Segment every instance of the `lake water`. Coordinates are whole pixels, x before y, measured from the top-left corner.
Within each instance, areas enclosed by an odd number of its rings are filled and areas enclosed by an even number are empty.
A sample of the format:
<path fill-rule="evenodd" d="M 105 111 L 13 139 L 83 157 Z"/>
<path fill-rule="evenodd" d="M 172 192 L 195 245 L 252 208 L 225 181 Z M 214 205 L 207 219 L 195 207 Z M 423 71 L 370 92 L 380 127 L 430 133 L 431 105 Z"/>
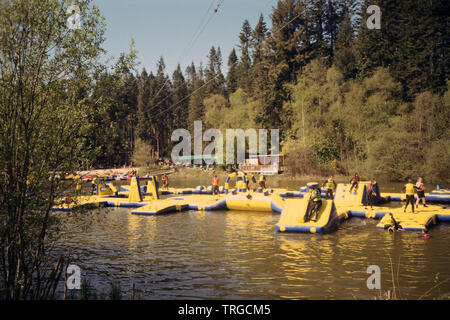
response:
<path fill-rule="evenodd" d="M 353 218 L 343 223 L 337 231 L 326 235 L 308 234 L 277 234 L 274 227 L 279 220 L 280 214 L 242 211 L 186 212 L 161 216 L 135 216 L 127 209 L 110 208 L 98 210 L 87 218 L 88 228 L 75 228 L 65 236 L 64 246 L 72 251 L 74 262 L 81 268 L 83 277 L 99 292 L 109 292 L 111 282 L 119 283 L 125 298 L 130 296 L 133 285 L 144 299 L 372 299 L 379 296 L 380 291 L 367 289 L 367 268 L 371 265 L 378 265 L 381 270 L 381 291 L 385 292 L 393 287 L 393 275 L 400 298 L 417 299 L 434 286 L 450 278 L 450 224 L 441 224 L 431 229 L 432 238 L 424 241 L 417 232 L 400 232 L 393 234 L 375 228 L 377 220 Z M 423 298 L 428 299 L 448 297 L 450 293 L 450 280 L 438 286 Z"/>

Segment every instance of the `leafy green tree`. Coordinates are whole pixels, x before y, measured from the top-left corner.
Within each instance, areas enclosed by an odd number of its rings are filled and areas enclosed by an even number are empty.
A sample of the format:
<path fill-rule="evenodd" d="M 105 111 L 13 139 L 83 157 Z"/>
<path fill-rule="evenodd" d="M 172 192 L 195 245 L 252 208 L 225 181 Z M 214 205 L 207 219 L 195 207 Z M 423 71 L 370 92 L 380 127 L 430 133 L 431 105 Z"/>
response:
<path fill-rule="evenodd" d="M 78 2 L 82 15 L 80 29 L 69 30 L 67 24 L 67 1 L 16 0 L 11 1 L 0 1 L 0 169 L 0 273 L 1 299 L 46 299 L 54 296 L 58 283 L 66 269 L 68 260 L 63 252 L 54 250 L 53 245 L 65 226 L 61 218 L 50 213 L 57 199 L 67 192 L 66 187 L 57 177 L 67 172 L 72 172 L 82 163 L 89 160 L 84 150 L 84 138 L 88 128 L 89 97 L 98 63 L 104 31 L 104 26 L 97 7 L 91 5 L 90 1 Z"/>
<path fill-rule="evenodd" d="M 132 159 L 133 163 L 133 165 L 137 166 L 148 167 L 154 160 L 151 155 L 151 146 L 147 143 L 141 139 L 137 138 L 135 142 L 135 146 L 133 155 Z"/>

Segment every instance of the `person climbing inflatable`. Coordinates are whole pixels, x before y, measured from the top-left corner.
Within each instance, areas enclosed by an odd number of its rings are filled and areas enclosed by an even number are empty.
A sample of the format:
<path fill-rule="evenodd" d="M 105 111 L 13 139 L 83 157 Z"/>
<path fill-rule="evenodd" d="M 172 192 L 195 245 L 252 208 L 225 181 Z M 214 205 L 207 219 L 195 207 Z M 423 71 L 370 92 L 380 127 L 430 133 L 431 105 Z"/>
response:
<path fill-rule="evenodd" d="M 354 188 L 355 190 L 355 192 L 358 187 L 358 184 L 360 179 L 358 173 L 355 173 L 354 177 L 350 180 L 351 187 L 350 190 L 350 194 Z"/>
<path fill-rule="evenodd" d="M 396 231 L 403 230 L 403 228 L 394 218 L 392 213 L 388 213 L 388 220 L 384 227 L 384 229 L 390 231 L 388 232 L 392 233 Z"/>

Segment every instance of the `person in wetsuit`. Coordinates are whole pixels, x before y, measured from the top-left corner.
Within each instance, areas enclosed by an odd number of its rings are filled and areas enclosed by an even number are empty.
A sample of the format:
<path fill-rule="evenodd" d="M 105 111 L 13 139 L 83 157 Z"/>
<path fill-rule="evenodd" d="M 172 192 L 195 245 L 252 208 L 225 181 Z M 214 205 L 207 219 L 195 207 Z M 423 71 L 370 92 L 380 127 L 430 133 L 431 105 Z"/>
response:
<path fill-rule="evenodd" d="M 310 199 L 311 209 L 309 217 L 310 215 L 310 218 L 314 212 L 314 216 L 312 219 L 313 221 L 317 221 L 318 214 L 322 204 L 321 193 L 321 189 L 318 187 L 312 190 L 312 194 Z"/>
<path fill-rule="evenodd" d="M 403 228 L 394 218 L 392 213 L 390 213 L 388 214 L 389 220 L 387 224 L 385 224 L 384 229 L 386 229 L 390 232 L 393 233 L 394 231 L 403 230 Z"/>
<path fill-rule="evenodd" d="M 413 184 L 411 179 L 409 179 L 407 184 L 405 185 L 403 189 L 405 190 L 406 198 L 406 203 L 404 208 L 404 212 L 406 212 L 406 210 L 409 204 L 411 204 L 412 212 L 414 215 L 415 195 L 415 185 Z"/>
<path fill-rule="evenodd" d="M 367 198 L 365 206 L 369 206 L 369 204 L 372 210 L 373 208 L 373 197 L 376 196 L 375 189 L 376 181 L 375 179 L 371 179 L 369 186 L 368 184 L 367 193 Z"/>
<path fill-rule="evenodd" d="M 355 192 L 358 187 L 359 177 L 358 173 L 355 173 L 354 177 L 350 180 L 351 187 L 350 188 L 350 194 L 354 188 L 355 190 Z"/>

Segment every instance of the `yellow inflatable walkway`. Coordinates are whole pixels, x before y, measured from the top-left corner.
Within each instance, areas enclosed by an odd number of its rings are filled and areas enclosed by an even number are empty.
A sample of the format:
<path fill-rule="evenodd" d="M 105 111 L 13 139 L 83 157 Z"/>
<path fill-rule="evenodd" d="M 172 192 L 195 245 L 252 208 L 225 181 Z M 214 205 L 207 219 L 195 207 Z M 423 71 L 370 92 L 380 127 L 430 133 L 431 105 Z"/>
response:
<path fill-rule="evenodd" d="M 206 210 L 233 210 L 248 211 L 271 212 L 281 212 L 283 204 L 283 200 L 277 195 L 264 196 L 259 194 L 251 193 L 245 193 L 247 194 L 227 195 L 191 195 L 160 200 L 153 200 L 147 205 L 132 211 L 132 214 L 143 215 L 155 215 L 178 212 L 188 210 L 193 210 L 197 211 Z"/>
<path fill-rule="evenodd" d="M 95 196 L 80 196 L 73 199 L 61 199 L 57 200 L 55 206 L 51 210 L 58 211 L 70 211 L 83 208 L 86 209 L 92 209 L 100 207 L 106 206 L 106 201 Z"/>

